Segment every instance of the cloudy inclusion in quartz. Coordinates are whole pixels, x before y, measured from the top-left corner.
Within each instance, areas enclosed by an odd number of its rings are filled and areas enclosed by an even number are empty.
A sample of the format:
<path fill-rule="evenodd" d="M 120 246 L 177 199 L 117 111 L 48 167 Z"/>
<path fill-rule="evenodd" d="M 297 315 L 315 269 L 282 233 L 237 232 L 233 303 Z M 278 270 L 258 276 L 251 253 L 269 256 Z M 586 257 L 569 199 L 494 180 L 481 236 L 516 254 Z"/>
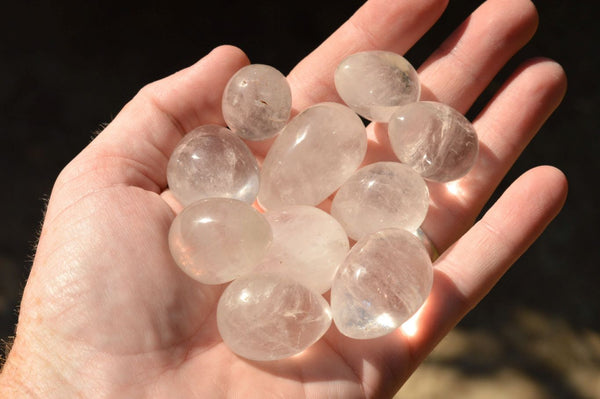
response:
<path fill-rule="evenodd" d="M 254 203 L 259 187 L 259 169 L 256 159 L 244 142 L 228 129 L 217 125 L 203 125 L 186 134 L 174 149 L 167 166 L 167 180 L 170 189 L 179 202 L 184 206 L 200 199 L 212 197 L 221 197 L 237 199 L 249 203 Z"/>
<path fill-rule="evenodd" d="M 400 107 L 393 115 L 388 126 L 388 132 L 392 149 L 400 161 L 409 165 L 425 178 L 440 182 L 446 182 L 458 179 L 466 174 L 473 166 L 476 161 L 478 153 L 478 137 L 472 124 L 461 114 L 449 106 L 438 102 L 417 102 Z"/>
<path fill-rule="evenodd" d="M 418 100 L 420 95 L 420 85 L 417 72 L 411 64 L 402 56 L 392 52 L 382 51 L 366 51 L 353 54 L 345 58 L 338 66 L 334 75 L 335 88 L 344 102 L 357 113 L 367 119 L 387 123 L 395 110 L 400 106 Z"/>
<path fill-rule="evenodd" d="M 318 205 L 336 190 L 359 166 L 365 155 L 367 147 L 366 129 L 358 115 L 344 105 L 335 103 L 320 103 L 308 108 L 290 121 L 275 140 L 262 165 L 260 189 L 257 200 L 264 209 L 273 209 L 287 205 Z"/>
<path fill-rule="evenodd" d="M 225 88 L 222 100 L 222 111 L 224 119 L 231 130 L 243 138 L 250 140 L 262 140 L 273 136 L 281 130 L 290 117 L 292 100 L 290 87 L 285 77 L 276 69 L 268 65 L 252 64 L 242 68 L 232 76 Z"/>
<path fill-rule="evenodd" d="M 232 282 L 222 294 L 217 307 L 217 326 L 224 343 L 235 353 L 248 359 L 262 361 L 280 359 L 295 355 L 303 351 L 323 336 L 331 324 L 331 312 L 327 301 L 320 295 L 291 279 L 277 273 L 256 273 L 244 276 Z"/>
<path fill-rule="evenodd" d="M 265 217 L 271 226 L 273 233 L 273 241 L 263 259 L 254 270 L 261 271 L 278 272 L 296 280 L 317 292 L 324 293 L 330 289 L 332 281 L 337 269 L 344 259 L 349 249 L 349 240 L 343 228 L 335 218 L 320 209 L 314 207 L 297 205 L 280 208 L 266 212 Z"/>
<path fill-rule="evenodd" d="M 427 252 L 417 237 L 403 229 L 385 229 L 370 235 L 358 241 L 350 251 L 346 259 L 339 269 L 333 283 L 331 294 L 331 306 L 334 322 L 339 330 L 345 335 L 357 339 L 370 339 L 385 335 L 393 331 L 412 316 L 422 305 L 430 293 L 433 280 L 433 272 L 432 263 Z"/>
<path fill-rule="evenodd" d="M 249 204 L 237 200 L 224 198 L 210 198 L 195 202 L 185 208 L 175 218 L 171 226 L 168 237 L 171 254 L 179 267 L 192 278 L 206 284 L 221 284 L 232 280 L 252 270 L 265 254 L 272 240 L 272 232 L 269 224 L 263 216 Z"/>
<path fill-rule="evenodd" d="M 425 218 L 429 207 L 429 195 L 427 185 L 421 176 L 409 167 L 397 162 L 378 162 L 366 166 L 355 172 L 340 188 L 334 198 L 331 208 L 331 213 L 340 223 L 352 239 L 358 240 L 364 236 L 385 228 L 399 228 L 414 231 L 419 227 Z"/>

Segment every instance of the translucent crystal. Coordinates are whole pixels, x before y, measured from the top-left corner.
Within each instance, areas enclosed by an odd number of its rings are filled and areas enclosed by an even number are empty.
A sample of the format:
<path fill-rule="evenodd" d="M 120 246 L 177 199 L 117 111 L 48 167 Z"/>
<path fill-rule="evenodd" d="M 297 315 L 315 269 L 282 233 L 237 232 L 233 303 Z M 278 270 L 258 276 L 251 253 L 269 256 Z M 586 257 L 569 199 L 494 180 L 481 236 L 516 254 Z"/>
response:
<path fill-rule="evenodd" d="M 224 91 L 222 102 L 222 111 L 224 119 L 231 130 L 247 140 L 262 140 L 273 136 L 279 132 L 289 119 L 291 110 L 291 90 L 286 78 L 276 69 L 268 65 L 252 64 L 240 69 L 229 81 Z"/>
<path fill-rule="evenodd" d="M 411 231 L 416 230 L 422 223 L 427 213 L 429 204 L 429 196 L 427 186 L 422 177 L 409 167 L 397 162 L 378 162 L 366 166 L 360 169 L 341 186 L 334 198 L 331 208 L 331 213 L 341 224 L 352 239 L 357 240 L 366 235 L 385 228 L 401 228 Z"/>
<path fill-rule="evenodd" d="M 289 206 L 266 212 L 265 217 L 270 224 L 273 232 L 273 241 L 261 263 L 255 270 L 260 271 L 278 272 L 296 280 L 319 293 L 323 293 L 331 289 L 331 283 L 338 267 L 344 259 L 349 249 L 349 243 L 346 233 L 337 220 L 327 213 L 317 208 L 308 206 Z"/>
<path fill-rule="evenodd" d="M 345 103 L 356 112 L 365 118 L 373 121 L 388 122 L 393 112 L 400 106 L 418 100 L 420 95 L 420 85 L 417 73 L 411 64 L 402 56 L 392 52 L 380 51 L 367 51 L 353 54 L 347 57 L 340 63 L 335 72 L 334 78 L 336 90 Z"/>
<path fill-rule="evenodd" d="M 334 103 L 321 103 L 308 108 L 291 120 L 281 132 L 273 144 L 262 165 L 260 190 L 258 196 L 258 200 L 261 206 L 268 210 L 286 205 L 317 205 L 334 192 L 358 167 L 365 156 L 367 145 L 366 129 L 358 116 L 346 106 Z"/>
<path fill-rule="evenodd" d="M 328 329 L 331 323 L 331 312 L 328 304 L 323 297 L 293 280 L 279 274 L 258 273 L 244 276 L 232 282 L 222 294 L 217 307 L 217 326 L 224 343 L 235 353 L 248 359 L 261 361 L 281 359 L 300 353 L 320 338 Z"/>
<path fill-rule="evenodd" d="M 412 167 L 425 178 L 441 182 L 446 182 L 457 179 L 465 175 L 472 167 L 476 160 L 478 152 L 478 137 L 472 125 L 462 114 L 445 104 L 434 102 L 417 102 L 400 107 L 393 115 L 388 125 L 389 137 L 393 151 L 400 160 Z"/>
<path fill-rule="evenodd" d="M 169 187 L 175 196 L 184 206 L 202 198 L 217 197 L 233 198 L 249 203 L 254 203 L 259 187 L 259 169 L 256 159 L 244 142 L 236 135 L 224 127 L 215 125 L 205 125 L 197 128 L 185 135 L 175 148 L 169 160 L 167 167 L 167 179 Z"/>
<path fill-rule="evenodd" d="M 386 229 L 365 237 L 356 243 L 340 268 L 334 280 L 331 293 L 331 306 L 334 322 L 339 330 L 347 336 L 358 339 L 369 339 L 385 335 L 393 331 L 414 314 L 422 305 L 428 296 L 433 282 L 433 268 L 428 254 L 418 238 L 409 232 L 399 229 Z"/>
<path fill-rule="evenodd" d="M 269 224 L 263 216 L 249 204 L 238 200 L 223 198 L 209 198 L 192 203 L 176 216 L 171 226 L 168 237 L 170 251 L 175 261 L 181 269 L 194 279 L 206 284 L 221 284 L 232 280 L 250 271 L 264 256 L 272 239 L 272 232 Z"/>

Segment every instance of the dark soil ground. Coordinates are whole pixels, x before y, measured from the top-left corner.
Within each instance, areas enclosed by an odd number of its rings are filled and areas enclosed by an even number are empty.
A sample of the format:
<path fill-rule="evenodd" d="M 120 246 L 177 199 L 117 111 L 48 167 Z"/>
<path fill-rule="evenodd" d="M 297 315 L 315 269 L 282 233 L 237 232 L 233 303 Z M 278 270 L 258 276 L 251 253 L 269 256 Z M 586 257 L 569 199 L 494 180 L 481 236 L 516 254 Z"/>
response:
<path fill-rule="evenodd" d="M 14 2 L 4 7 L 0 31 L 0 173 L 5 185 L 0 202 L 4 211 L 0 233 L 0 339 L 7 340 L 13 334 L 20 294 L 26 280 L 46 198 L 59 171 L 91 138 L 145 84 L 191 64 L 218 44 L 236 44 L 247 52 L 253 62 L 273 65 L 284 73 L 327 36 L 363 2 L 358 0 L 290 2 L 248 1 L 234 0 L 207 8 L 202 2 L 84 2 L 65 0 L 61 2 Z M 600 301 L 597 233 L 593 233 L 600 223 L 596 185 L 600 169 L 598 123 L 600 57 L 596 39 L 600 32 L 591 1 L 544 1 L 537 1 L 541 22 L 535 39 L 510 62 L 469 114 L 474 115 L 520 62 L 532 56 L 548 56 L 561 62 L 569 77 L 569 89 L 565 101 L 540 132 L 500 186 L 498 193 L 526 169 L 542 164 L 553 164 L 564 170 L 570 182 L 570 195 L 562 213 L 489 295 L 439 346 L 397 397 L 404 398 L 600 398 Z M 477 5 L 477 1 L 453 0 L 437 26 L 406 56 L 416 65 Z"/>

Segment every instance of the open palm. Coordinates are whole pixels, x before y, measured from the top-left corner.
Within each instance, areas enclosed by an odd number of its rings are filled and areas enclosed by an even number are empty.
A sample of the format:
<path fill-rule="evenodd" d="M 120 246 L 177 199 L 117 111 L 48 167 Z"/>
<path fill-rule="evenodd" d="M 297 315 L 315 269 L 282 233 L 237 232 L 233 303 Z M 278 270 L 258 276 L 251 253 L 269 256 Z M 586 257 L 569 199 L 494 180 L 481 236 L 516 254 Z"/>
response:
<path fill-rule="evenodd" d="M 23 297 L 16 340 L 0 379 L 0 392 L 48 397 L 154 397 L 159 398 L 266 397 L 391 397 L 442 337 L 478 302 L 559 211 L 567 192 L 563 174 L 551 167 L 537 167 L 519 178 L 477 224 L 473 221 L 513 162 L 562 99 L 566 85 L 563 70 L 551 60 L 533 59 L 518 69 L 474 122 L 481 144 L 478 163 L 466 177 L 450 184 L 429 184 L 432 204 L 423 229 L 442 254 L 436 262 L 433 292 L 408 331 L 400 329 L 382 338 L 364 341 L 345 338 L 333 326 L 324 338 L 300 355 L 276 362 L 249 362 L 231 353 L 219 338 L 214 311 L 222 286 L 205 286 L 192 280 L 176 267 L 167 249 L 168 228 L 179 208 L 167 189 L 165 168 L 170 154 L 182 135 L 200 124 L 223 123 L 220 109 L 221 93 L 231 75 L 249 62 L 241 50 L 223 45 L 191 67 L 145 87 L 92 143 L 62 171 L 53 189 L 33 267 Z M 464 113 L 507 60 L 532 37 L 538 20 L 533 4 L 526 0 L 488 0 L 419 68 L 424 100 L 442 101 Z M 304 59 L 288 76 L 297 112 L 318 101 L 339 101 L 333 86 L 333 70 L 342 58 L 357 51 L 379 49 L 403 53 L 419 39 L 443 12 L 446 0 L 371 0 L 314 52 Z M 395 159 L 386 140 L 385 125 L 370 125 L 367 163 Z M 257 156 L 263 157 L 270 143 L 250 143 Z"/>

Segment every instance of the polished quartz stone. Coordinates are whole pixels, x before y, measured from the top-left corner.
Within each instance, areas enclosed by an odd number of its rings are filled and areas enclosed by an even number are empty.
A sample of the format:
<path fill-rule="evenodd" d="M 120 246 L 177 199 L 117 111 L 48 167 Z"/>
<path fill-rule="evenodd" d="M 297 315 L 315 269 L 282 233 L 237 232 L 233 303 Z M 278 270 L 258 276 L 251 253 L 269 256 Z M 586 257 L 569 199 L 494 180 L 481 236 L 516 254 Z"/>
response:
<path fill-rule="evenodd" d="M 385 228 L 401 228 L 411 231 L 416 230 L 422 223 L 427 213 L 429 205 L 429 196 L 427 186 L 422 177 L 409 167 L 397 162 L 378 162 L 366 166 L 360 169 L 341 186 L 334 198 L 331 208 L 331 213 L 341 224 L 352 239 L 357 240 L 366 235 Z"/>
<path fill-rule="evenodd" d="M 396 111 L 389 122 L 388 130 L 391 145 L 394 152 L 401 161 L 411 166 L 426 179 L 442 182 L 452 181 L 465 175 L 473 166 L 476 161 L 478 150 L 478 139 L 473 125 L 460 113 L 447 105 L 436 102 L 418 102 L 404 105 Z"/>
<path fill-rule="evenodd" d="M 231 130 L 247 140 L 262 140 L 276 135 L 287 122 L 290 116 L 292 99 L 290 87 L 285 77 L 276 69 L 268 65 L 252 64 L 242 68 L 232 76 L 225 88 L 222 100 L 222 111 L 224 119 Z"/>
<path fill-rule="evenodd" d="M 340 268 L 334 280 L 331 292 L 331 306 L 334 322 L 339 330 L 345 335 L 357 339 L 370 339 L 385 335 L 393 331 L 412 316 L 422 305 L 430 293 L 433 280 L 433 270 L 431 261 L 427 252 L 418 238 L 411 233 L 401 229 L 386 229 L 365 237 L 356 243 Z"/>
<path fill-rule="evenodd" d="M 232 282 L 222 294 L 217 307 L 217 326 L 224 343 L 235 353 L 248 359 L 261 361 L 281 359 L 295 355 L 303 351 L 323 336 L 331 324 L 331 312 L 327 301 L 320 295 L 297 282 L 280 274 L 257 273 L 244 276 Z"/>
<path fill-rule="evenodd" d="M 347 57 L 340 63 L 335 72 L 334 79 L 336 90 L 345 103 L 356 112 L 365 118 L 373 121 L 388 122 L 393 112 L 400 106 L 418 100 L 420 95 L 420 85 L 417 72 L 405 58 L 392 52 L 380 51 L 367 51 L 353 54 Z"/>
<path fill-rule="evenodd" d="M 269 224 L 262 214 L 245 202 L 224 198 L 209 198 L 194 202 L 177 215 L 171 225 L 168 238 L 170 251 L 177 265 L 192 278 L 206 284 L 221 284 L 232 280 L 252 270 L 264 256 L 272 240 L 272 231 Z"/>
<path fill-rule="evenodd" d="M 266 209 L 272 209 L 286 205 L 317 205 L 334 192 L 358 167 L 365 156 L 367 145 L 366 129 L 359 116 L 346 106 L 335 103 L 321 103 L 308 108 L 291 120 L 281 132 L 273 144 L 262 165 L 260 190 L 258 196 L 259 204 Z"/>
<path fill-rule="evenodd" d="M 173 151 L 167 166 L 167 180 L 170 189 L 179 202 L 184 206 L 202 198 L 217 197 L 223 197 L 236 199 L 249 203 L 254 203 L 259 187 L 259 169 L 256 159 L 243 141 L 236 135 L 226 128 L 215 125 L 204 125 L 193 130 L 184 136 Z"/>
<path fill-rule="evenodd" d="M 255 270 L 260 271 L 278 272 L 296 280 L 319 293 L 323 293 L 331 289 L 331 283 L 338 267 L 344 259 L 349 249 L 349 242 L 346 233 L 337 220 L 323 210 L 309 206 L 295 205 L 265 212 L 265 217 L 270 224 L 273 232 L 273 241 L 266 255 Z"/>

